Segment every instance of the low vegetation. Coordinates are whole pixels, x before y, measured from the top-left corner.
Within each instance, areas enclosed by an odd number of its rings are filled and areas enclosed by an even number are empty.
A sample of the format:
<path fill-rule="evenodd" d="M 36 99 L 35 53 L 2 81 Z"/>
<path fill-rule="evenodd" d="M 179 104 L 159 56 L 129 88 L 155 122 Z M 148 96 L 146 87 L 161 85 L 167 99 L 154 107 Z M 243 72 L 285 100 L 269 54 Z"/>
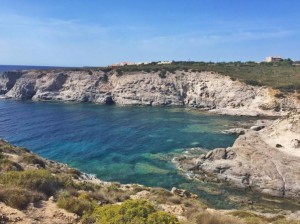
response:
<path fill-rule="evenodd" d="M 269 223 L 276 224 L 299 224 L 300 222 L 298 221 L 286 220 L 284 216 L 282 215 L 277 215 L 270 217 L 262 216 L 264 215 L 259 215 L 249 211 L 241 211 L 237 210 L 229 213 L 231 215 L 237 217 L 241 219 L 247 224 L 265 224 Z"/>
<path fill-rule="evenodd" d="M 165 212 L 159 211 L 152 205 L 145 200 L 128 200 L 120 205 L 111 205 L 99 206 L 93 211 L 91 215 L 86 215 L 83 219 L 83 223 L 87 223 L 92 221 L 93 223 L 110 224 L 117 224 L 121 223 L 126 224 L 134 223 L 135 224 L 180 224 L 176 217 L 169 214 Z"/>

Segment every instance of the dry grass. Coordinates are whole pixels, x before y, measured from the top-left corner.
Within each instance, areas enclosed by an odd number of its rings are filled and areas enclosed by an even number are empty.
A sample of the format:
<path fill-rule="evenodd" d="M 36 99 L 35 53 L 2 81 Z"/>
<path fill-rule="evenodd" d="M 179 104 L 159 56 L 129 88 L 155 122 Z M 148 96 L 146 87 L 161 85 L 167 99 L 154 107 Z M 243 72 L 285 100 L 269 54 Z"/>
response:
<path fill-rule="evenodd" d="M 242 224 L 243 222 L 239 219 L 232 216 L 223 215 L 219 214 L 212 214 L 207 212 L 203 212 L 203 213 L 198 214 L 195 219 L 195 224 Z"/>
<path fill-rule="evenodd" d="M 32 191 L 24 189 L 17 187 L 4 187 L 2 186 L 0 190 L 0 201 L 11 207 L 18 209 L 25 209 L 29 203 L 35 202 L 46 198 L 44 194 L 34 191 Z"/>
<path fill-rule="evenodd" d="M 10 160 L 5 158 L 6 159 L 0 159 L 0 170 L 1 172 L 16 171 L 21 171 L 23 170 L 22 166 L 18 165 L 20 164 L 14 162 Z"/>
<path fill-rule="evenodd" d="M 46 166 L 44 161 L 36 156 L 37 155 L 30 154 L 26 154 L 22 156 L 21 162 L 28 164 L 37 165 L 42 168 L 46 168 L 44 167 Z"/>
<path fill-rule="evenodd" d="M 245 211 L 239 210 L 238 211 L 234 211 L 229 213 L 231 215 L 241 218 L 244 222 L 246 224 L 265 224 L 270 223 L 275 224 L 286 224 L 290 223 L 291 224 L 295 224 L 300 223 L 299 221 L 292 221 L 286 220 L 285 216 L 281 215 L 278 215 L 270 217 L 266 217 L 262 215 L 259 215 L 249 211 Z"/>

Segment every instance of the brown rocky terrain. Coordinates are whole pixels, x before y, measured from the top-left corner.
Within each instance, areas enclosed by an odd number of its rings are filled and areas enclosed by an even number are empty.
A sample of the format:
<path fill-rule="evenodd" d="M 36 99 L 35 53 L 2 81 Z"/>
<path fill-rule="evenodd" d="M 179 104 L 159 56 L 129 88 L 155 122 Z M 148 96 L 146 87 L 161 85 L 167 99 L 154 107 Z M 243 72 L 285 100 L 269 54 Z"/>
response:
<path fill-rule="evenodd" d="M 233 81 L 230 77 L 211 72 L 176 71 L 175 73 L 167 73 L 166 77 L 162 78 L 159 76 L 159 72 L 128 72 L 121 75 L 114 70 L 109 72 L 97 71 L 73 71 L 69 70 L 37 71 L 12 72 L 4 72 L 0 77 L 0 94 L 6 98 L 21 99 L 65 101 L 88 102 L 106 104 L 114 103 L 121 105 L 184 105 L 212 111 L 218 113 L 236 115 L 269 115 L 273 116 L 284 115 L 288 111 L 300 108 L 299 100 L 295 97 L 290 96 L 283 98 L 275 97 L 277 91 L 270 88 L 253 86 L 248 85 L 237 80 Z"/>

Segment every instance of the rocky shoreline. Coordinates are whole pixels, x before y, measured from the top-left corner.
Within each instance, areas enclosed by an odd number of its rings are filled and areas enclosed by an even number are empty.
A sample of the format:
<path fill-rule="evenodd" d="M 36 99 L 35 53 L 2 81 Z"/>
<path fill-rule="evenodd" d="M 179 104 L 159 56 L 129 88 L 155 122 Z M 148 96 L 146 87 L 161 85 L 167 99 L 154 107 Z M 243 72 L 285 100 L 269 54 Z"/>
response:
<path fill-rule="evenodd" d="M 287 116 L 280 118 L 272 122 L 254 126 L 249 129 L 238 129 L 230 131 L 240 135 L 232 147 L 215 149 L 206 153 L 200 150 L 197 152 L 194 148 L 193 153 L 186 153 L 173 159 L 179 169 L 183 170 L 188 176 L 202 181 L 223 182 L 232 186 L 243 189 L 247 189 L 265 194 L 279 197 L 290 198 L 300 202 L 300 175 L 299 171 L 300 157 L 300 113 L 292 113 Z"/>
<path fill-rule="evenodd" d="M 249 217 L 250 223 L 270 223 L 271 220 L 276 220 L 280 223 L 299 223 L 294 220 L 300 220 L 300 211 L 279 210 L 268 212 L 262 210 L 250 211 L 251 208 L 242 210 L 217 210 L 206 206 L 198 196 L 185 190 L 174 188 L 170 191 L 160 188 L 153 188 L 135 184 L 122 184 L 111 182 L 105 182 L 91 175 L 86 174 L 71 168 L 64 164 L 42 158 L 32 153 L 27 149 L 14 146 L 7 142 L 0 139 L 0 186 L 4 188 L 0 188 L 0 223 L 17 223 L 21 224 L 38 223 L 70 223 L 68 224 L 82 223 L 83 217 L 76 212 L 71 210 L 67 207 L 62 209 L 59 205 L 60 197 L 68 191 L 75 197 L 79 197 L 78 205 L 83 200 L 92 200 L 100 206 L 104 206 L 112 204 L 119 205 L 128 200 L 146 200 L 158 209 L 176 217 L 182 223 L 198 223 L 196 220 L 199 215 L 209 218 L 217 218 L 227 223 L 247 224 Z M 20 203 L 18 199 L 14 204 L 12 201 L 6 201 L 5 197 L 10 197 L 11 191 L 17 191 L 19 183 L 13 183 L 14 187 L 6 186 L 9 182 L 3 182 L 3 176 L 12 177 L 19 173 L 25 175 L 30 174 L 29 178 L 32 180 L 26 183 L 35 183 L 36 188 L 29 188 L 25 185 L 23 190 L 30 190 L 34 196 L 37 192 L 43 182 L 47 182 L 49 177 L 53 181 L 67 181 L 65 187 L 61 186 L 59 191 L 52 195 L 48 195 L 38 201 L 33 201 L 21 209 L 15 207 L 16 203 Z M 46 179 L 36 180 L 33 178 L 48 178 Z M 23 195 L 17 195 L 22 200 Z M 100 192 L 106 193 L 101 197 Z M 40 176 L 40 174 L 48 174 L 45 176 Z M 9 191 L 4 196 L 5 191 Z M 193 153 L 197 153 L 196 149 Z"/>
<path fill-rule="evenodd" d="M 134 105 L 182 105 L 210 111 L 215 113 L 233 115 L 264 116 L 280 116 L 285 115 L 292 110 L 299 110 L 300 106 L 299 99 L 291 94 L 284 97 L 276 97 L 279 91 L 266 87 L 251 86 L 236 80 L 232 80 L 230 77 L 211 72 L 176 71 L 173 73 L 167 72 L 165 77 L 160 77 L 159 72 L 125 72 L 120 74 L 115 70 L 108 71 L 96 70 L 79 71 L 65 70 L 50 70 L 44 71 L 33 70 L 27 71 L 3 72 L 0 76 L 0 95 L 5 98 L 28 100 L 89 102 L 103 104 Z"/>

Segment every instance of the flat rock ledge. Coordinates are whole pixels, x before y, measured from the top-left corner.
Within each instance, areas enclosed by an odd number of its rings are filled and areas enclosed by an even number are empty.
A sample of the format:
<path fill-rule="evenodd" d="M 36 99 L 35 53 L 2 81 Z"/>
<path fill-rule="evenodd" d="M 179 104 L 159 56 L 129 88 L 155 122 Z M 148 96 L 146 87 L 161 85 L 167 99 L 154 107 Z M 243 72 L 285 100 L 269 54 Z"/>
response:
<path fill-rule="evenodd" d="M 232 147 L 215 149 L 204 154 L 192 155 L 185 154 L 174 159 L 177 164 L 179 169 L 183 170 L 189 177 L 204 181 L 221 182 L 225 182 L 232 186 L 244 189 L 248 189 L 273 196 L 292 198 L 300 201 L 300 113 L 295 113 L 276 120 L 270 125 L 266 127 L 254 127 L 246 130 L 244 134 L 239 136 Z"/>

